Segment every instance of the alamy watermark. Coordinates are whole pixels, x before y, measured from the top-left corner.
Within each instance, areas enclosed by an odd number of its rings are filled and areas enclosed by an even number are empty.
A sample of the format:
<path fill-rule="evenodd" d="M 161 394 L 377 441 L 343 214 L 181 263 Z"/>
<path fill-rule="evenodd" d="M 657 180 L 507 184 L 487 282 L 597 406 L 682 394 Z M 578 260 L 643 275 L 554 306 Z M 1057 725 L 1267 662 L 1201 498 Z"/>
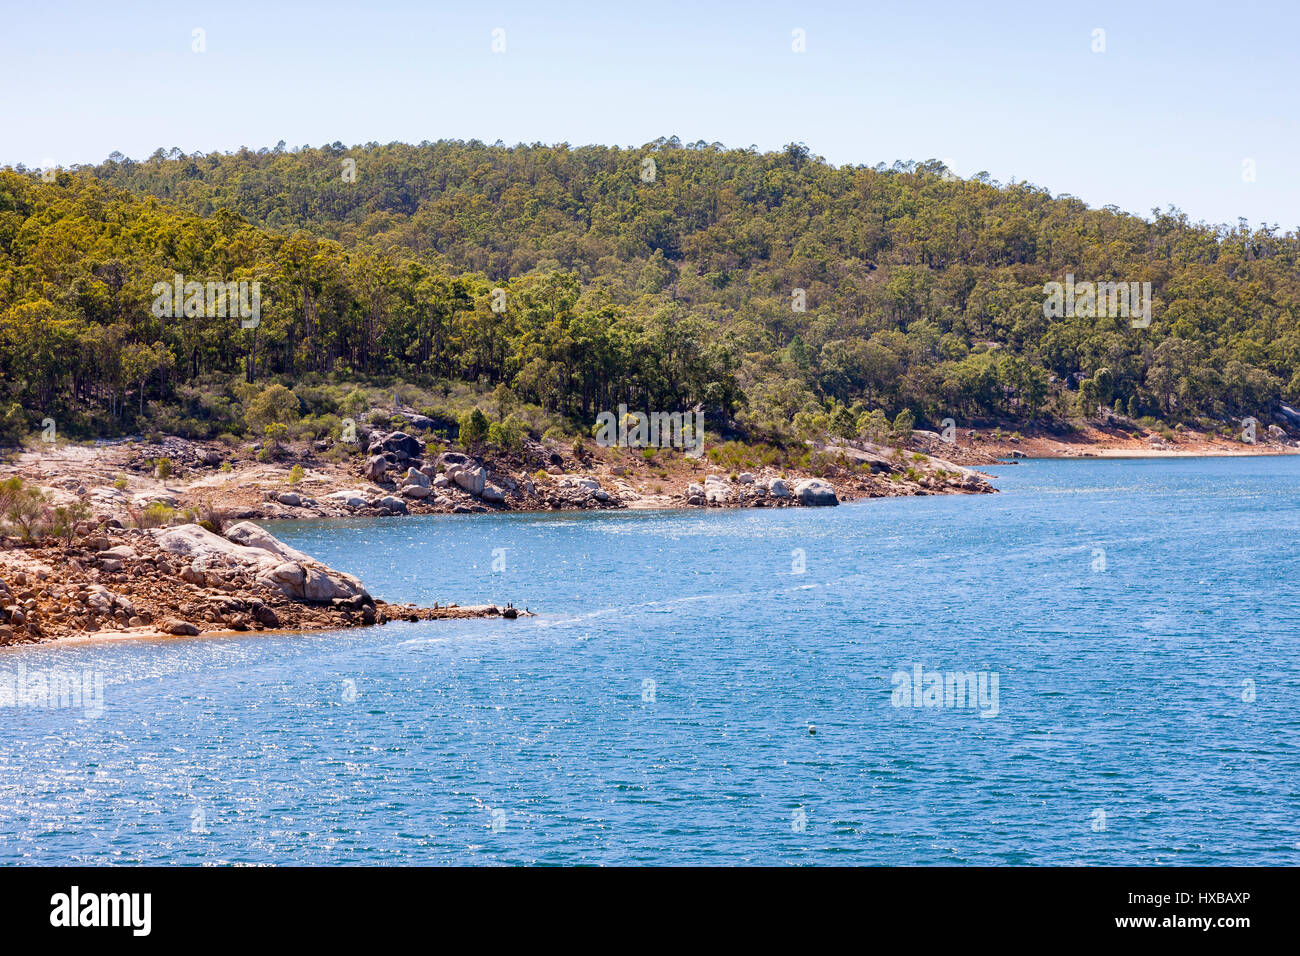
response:
<path fill-rule="evenodd" d="M 896 671 L 891 678 L 894 688 L 890 697 L 893 707 L 909 707 L 978 708 L 981 718 L 997 717 L 999 710 L 999 672 L 978 671 L 946 672 L 925 669 L 921 663 L 915 663 L 910 671 Z"/>
<path fill-rule="evenodd" d="M 0 707 L 20 707 L 54 709 L 83 709 L 86 717 L 97 718 L 104 713 L 104 678 L 102 672 L 91 670 L 75 672 L 36 669 L 29 671 L 25 663 L 19 663 L 16 672 L 0 672 Z"/>
<path fill-rule="evenodd" d="M 1144 328 L 1150 325 L 1152 315 L 1151 308 L 1152 287 L 1150 282 L 1076 282 L 1073 273 L 1066 275 L 1065 282 L 1050 281 L 1045 284 L 1043 290 L 1046 296 L 1043 306 L 1043 313 L 1046 318 L 1078 317 L 1087 318 L 1131 318 L 1132 328 Z"/>
<path fill-rule="evenodd" d="M 704 452 L 704 416 L 702 411 L 674 412 L 628 413 L 626 405 L 620 404 L 617 412 L 603 411 L 598 414 L 594 434 L 597 444 L 603 447 L 656 448 L 676 447 L 683 450 L 688 457 L 699 458 Z"/>
<path fill-rule="evenodd" d="M 183 275 L 177 273 L 171 282 L 161 281 L 154 284 L 150 293 L 155 296 L 151 309 L 152 313 L 158 318 L 201 317 L 216 318 L 239 317 L 242 329 L 256 328 L 260 325 L 261 309 L 261 282 L 241 280 L 225 282 L 215 281 L 186 281 Z"/>

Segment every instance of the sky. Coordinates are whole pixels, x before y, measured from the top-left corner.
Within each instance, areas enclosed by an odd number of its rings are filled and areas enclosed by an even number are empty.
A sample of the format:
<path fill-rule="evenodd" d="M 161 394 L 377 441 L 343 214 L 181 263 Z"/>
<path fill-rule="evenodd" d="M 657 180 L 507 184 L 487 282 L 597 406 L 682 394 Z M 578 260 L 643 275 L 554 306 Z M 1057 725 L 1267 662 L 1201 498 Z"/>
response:
<path fill-rule="evenodd" d="M 0 16 L 0 165 L 63 166 L 101 161 L 114 151 L 141 159 L 160 147 L 202 152 L 262 147 L 451 139 L 640 146 L 664 135 L 769 150 L 797 141 L 835 165 L 941 159 L 961 177 L 984 171 L 1000 182 L 1020 181 L 1146 216 L 1172 204 L 1202 222 L 1300 227 L 1300 83 L 1296 74 L 1300 1 L 1273 2 L 970 2 L 688 2 L 519 3 L 357 2 L 26 2 L 7 0 Z"/>

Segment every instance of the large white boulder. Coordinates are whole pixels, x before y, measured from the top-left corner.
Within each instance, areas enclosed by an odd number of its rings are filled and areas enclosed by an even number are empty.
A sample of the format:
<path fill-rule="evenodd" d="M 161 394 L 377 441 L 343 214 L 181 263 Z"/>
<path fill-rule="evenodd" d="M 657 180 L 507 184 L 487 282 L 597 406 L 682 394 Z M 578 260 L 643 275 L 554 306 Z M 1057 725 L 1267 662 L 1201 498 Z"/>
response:
<path fill-rule="evenodd" d="M 381 455 L 373 455 L 367 459 L 364 468 L 364 474 L 367 480 L 374 482 L 383 482 L 388 468 L 388 461 Z"/>
<path fill-rule="evenodd" d="M 334 492 L 325 496 L 328 499 L 337 501 L 352 509 L 367 507 L 370 503 L 366 491 L 355 490 L 351 491 L 342 491 Z"/>
<path fill-rule="evenodd" d="M 335 598 L 369 598 L 365 588 L 356 577 L 336 570 L 277 540 L 262 528 L 250 522 L 242 522 L 229 529 L 225 538 L 194 524 L 152 530 L 161 550 L 190 561 L 191 579 L 201 576 L 204 581 L 212 571 L 243 571 L 265 586 L 277 588 L 292 599 L 313 602 L 327 602 Z"/>
<path fill-rule="evenodd" d="M 808 506 L 817 506 L 838 505 L 838 499 L 831 485 L 818 479 L 804 479 L 795 484 L 794 493 L 800 504 Z"/>
<path fill-rule="evenodd" d="M 466 491 L 473 495 L 478 496 L 482 494 L 486 480 L 486 470 L 480 466 L 468 468 L 461 468 L 451 473 L 456 484 Z"/>
<path fill-rule="evenodd" d="M 430 478 L 423 472 L 414 468 L 409 468 L 406 474 L 403 478 L 403 484 L 407 486 L 418 486 L 426 488 L 430 487 Z"/>

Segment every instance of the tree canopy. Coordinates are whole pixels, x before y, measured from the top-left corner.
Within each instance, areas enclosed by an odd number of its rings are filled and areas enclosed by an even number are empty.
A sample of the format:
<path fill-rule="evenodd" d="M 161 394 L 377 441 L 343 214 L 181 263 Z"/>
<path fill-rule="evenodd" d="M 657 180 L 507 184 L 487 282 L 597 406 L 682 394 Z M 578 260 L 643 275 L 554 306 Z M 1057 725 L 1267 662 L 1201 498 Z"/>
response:
<path fill-rule="evenodd" d="M 57 412 L 108 432 L 189 402 L 189 415 L 224 414 L 215 404 L 243 401 L 232 384 L 214 394 L 201 383 L 249 376 L 294 387 L 316 378 L 468 382 L 486 394 L 499 387 L 560 417 L 588 423 L 604 408 L 703 408 L 710 420 L 744 431 L 781 435 L 798 421 L 855 422 L 871 409 L 935 424 L 942 418 L 1013 423 L 1091 414 L 1102 405 L 1173 421 L 1258 416 L 1300 393 L 1300 239 L 1275 227 L 1198 225 L 1173 208 L 1144 219 L 1026 185 L 955 179 L 937 162 L 834 167 L 797 145 L 769 154 L 673 139 L 633 149 L 451 142 L 262 150 L 191 156 L 162 150 L 139 162 L 119 157 L 44 180 L 23 171 L 0 171 L 0 409 L 19 405 L 32 421 Z M 160 317 L 151 312 L 152 287 L 176 274 L 197 282 L 258 281 L 263 291 L 260 323 L 249 329 L 227 316 Z M 1044 316 L 1044 284 L 1070 275 L 1078 280 L 1151 283 L 1152 324 L 1134 329 L 1127 317 Z"/>

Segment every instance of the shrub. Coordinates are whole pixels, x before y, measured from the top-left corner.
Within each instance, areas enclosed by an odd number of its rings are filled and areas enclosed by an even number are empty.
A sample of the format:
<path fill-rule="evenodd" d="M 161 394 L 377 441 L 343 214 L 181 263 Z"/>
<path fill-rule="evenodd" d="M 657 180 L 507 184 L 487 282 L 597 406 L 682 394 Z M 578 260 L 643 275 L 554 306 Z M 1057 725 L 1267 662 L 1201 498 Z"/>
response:
<path fill-rule="evenodd" d="M 140 512 L 136 522 L 139 528 L 152 528 L 165 526 L 172 521 L 175 516 L 175 510 L 162 502 L 155 501 L 151 503 Z"/>
<path fill-rule="evenodd" d="M 268 457 L 272 458 L 280 451 L 283 444 L 288 439 L 288 425 L 278 422 L 273 422 L 265 426 L 264 431 L 268 444 L 264 451 L 268 452 Z"/>
<path fill-rule="evenodd" d="M 879 408 L 859 416 L 857 423 L 858 433 L 872 442 L 883 442 L 888 438 L 891 432 L 891 426 L 888 418 L 884 411 Z"/>
<path fill-rule="evenodd" d="M 244 416 L 245 422 L 254 433 L 263 432 L 268 426 L 278 423 L 286 426 L 296 421 L 299 415 L 300 403 L 298 397 L 290 389 L 278 384 L 273 384 L 262 390 L 247 403 Z"/>
<path fill-rule="evenodd" d="M 898 413 L 893 422 L 893 432 L 895 437 L 902 441 L 910 440 L 915 424 L 915 417 L 909 409 L 904 409 Z"/>
<path fill-rule="evenodd" d="M 65 545 L 70 544 L 75 534 L 75 528 L 78 523 L 86 520 L 90 515 L 90 508 L 85 502 L 77 501 L 72 504 L 56 506 L 51 513 L 50 530 L 55 536 L 64 540 Z"/>
<path fill-rule="evenodd" d="M 523 446 L 523 438 L 526 430 L 523 422 L 515 416 L 511 415 L 502 422 L 489 424 L 487 439 L 489 444 L 507 450 L 520 450 Z"/>
<path fill-rule="evenodd" d="M 0 504 L 3 508 L 3 516 L 26 542 L 37 536 L 43 521 L 45 497 L 38 487 L 24 484 L 21 478 L 15 477 L 0 484 Z"/>
<path fill-rule="evenodd" d="M 199 504 L 197 516 L 199 525 L 209 531 L 219 535 L 223 535 L 228 518 L 226 512 L 214 507 L 210 501 L 204 501 Z"/>
<path fill-rule="evenodd" d="M 458 441 L 464 448 L 469 449 L 487 440 L 489 432 L 489 420 L 479 408 L 475 408 L 461 416 L 458 423 L 459 427 Z"/>
<path fill-rule="evenodd" d="M 21 406 L 17 403 L 11 403 L 0 418 L 0 445 L 18 445 L 28 429 L 26 418 Z"/>
<path fill-rule="evenodd" d="M 291 468 L 288 479 L 290 484 L 296 484 L 302 481 L 304 474 L 304 470 L 300 464 L 296 464 Z"/>
<path fill-rule="evenodd" d="M 155 461 L 155 474 L 158 479 L 165 480 L 171 477 L 173 470 L 172 462 L 169 457 L 161 457 Z"/>

